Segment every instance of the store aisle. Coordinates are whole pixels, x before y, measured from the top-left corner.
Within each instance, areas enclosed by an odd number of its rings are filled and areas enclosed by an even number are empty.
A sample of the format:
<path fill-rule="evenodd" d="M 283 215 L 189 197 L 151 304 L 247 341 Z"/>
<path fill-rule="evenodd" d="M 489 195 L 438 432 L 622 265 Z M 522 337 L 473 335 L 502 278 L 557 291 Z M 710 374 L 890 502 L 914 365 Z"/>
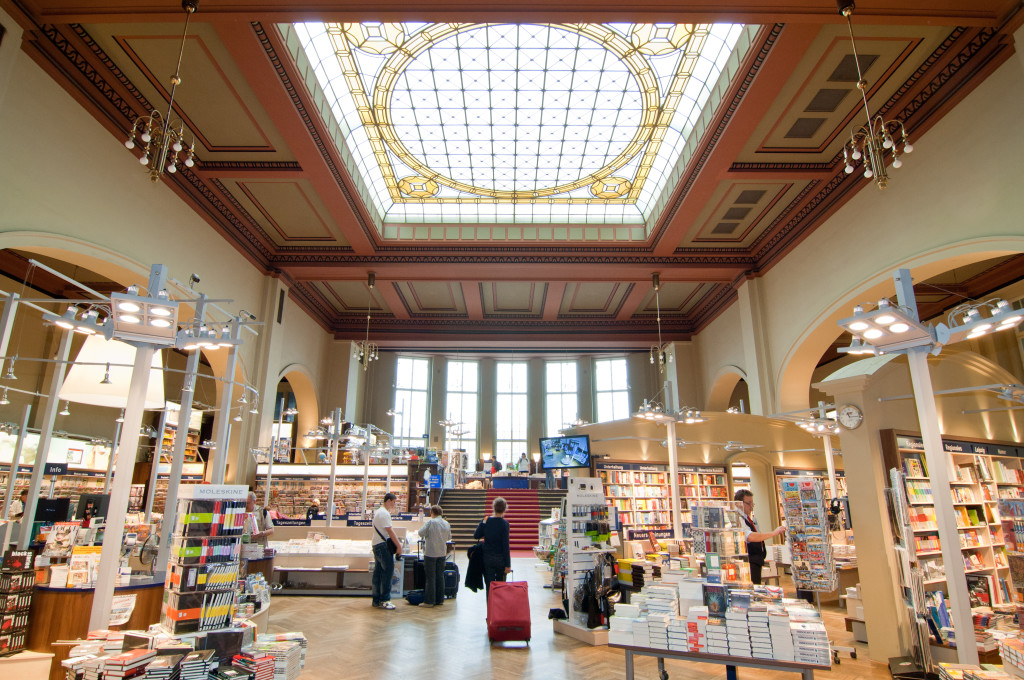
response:
<path fill-rule="evenodd" d="M 546 615 L 551 607 L 561 607 L 559 598 L 543 587 L 551 573 L 536 570 L 534 557 L 513 557 L 514 579 L 529 581 L 533 628 L 533 638 L 528 647 L 516 643 L 490 646 L 486 634 L 484 592 L 472 593 L 461 586 L 459 596 L 439 608 L 429 609 L 409 606 L 404 600 L 396 602 L 396 611 L 371 609 L 369 597 L 274 597 L 269 621 L 271 632 L 302 630 L 309 640 L 306 668 L 300 680 L 370 680 L 397 678 L 404 680 L 584 680 L 620 680 L 624 678 L 624 653 L 604 647 L 592 647 L 562 635 L 555 636 Z M 855 661 L 846 658 L 826 676 L 830 680 L 888 680 L 888 668 L 865 660 L 866 652 Z M 666 666 L 672 680 L 726 678 L 723 666 L 687 664 L 669 661 Z M 740 678 L 764 680 L 792 680 L 793 674 L 739 669 Z M 636 679 L 652 680 L 658 677 L 654 659 L 637 659 Z M 830 627 L 843 625 L 841 616 L 826 617 Z M 465 573 L 464 551 L 459 553 L 460 570 Z"/>

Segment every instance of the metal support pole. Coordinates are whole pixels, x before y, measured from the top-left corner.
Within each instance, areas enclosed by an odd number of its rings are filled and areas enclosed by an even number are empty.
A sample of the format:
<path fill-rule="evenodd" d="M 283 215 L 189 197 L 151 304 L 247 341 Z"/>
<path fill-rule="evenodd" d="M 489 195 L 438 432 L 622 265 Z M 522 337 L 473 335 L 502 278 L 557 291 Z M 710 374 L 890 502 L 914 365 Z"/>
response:
<path fill-rule="evenodd" d="M 16 293 L 10 293 L 6 297 L 2 314 L 0 314 L 0 357 L 6 357 L 10 339 L 13 328 L 18 305 L 18 301 L 20 296 Z M 0 358 L 0 369 L 3 369 L 3 360 Z"/>
<path fill-rule="evenodd" d="M 212 458 L 212 470 L 210 475 L 211 483 L 216 485 L 224 483 L 229 443 L 231 410 L 234 402 L 233 393 L 238 351 L 239 345 L 234 344 L 229 348 L 224 377 L 224 387 L 217 420 L 217 434 L 215 439 L 216 445 Z M 236 316 L 231 323 L 231 340 L 238 340 L 240 335 L 240 318 Z"/>
<path fill-rule="evenodd" d="M 176 520 L 177 500 L 179 487 L 183 469 L 187 438 L 188 425 L 191 419 L 193 400 L 196 387 L 197 375 L 201 352 L 197 347 L 189 356 L 186 365 L 178 422 L 168 479 L 168 484 L 161 524 L 159 543 L 154 573 L 165 572 L 168 557 L 171 534 Z M 206 295 L 202 294 L 196 308 L 196 320 L 201 323 L 205 305 Z M 155 494 L 155 481 L 151 494 Z"/>
<path fill-rule="evenodd" d="M 681 513 L 679 489 L 678 460 L 676 426 L 676 422 L 674 418 L 666 423 L 670 482 L 671 506 L 671 518 L 674 538 L 678 540 L 683 538 L 681 526 Z"/>
<path fill-rule="evenodd" d="M 23 525 L 18 544 L 20 549 L 26 549 L 32 537 L 32 525 L 41 488 L 43 475 L 52 437 L 53 426 L 58 408 L 58 395 L 63 382 L 66 366 L 70 351 L 72 332 L 66 330 L 62 334 L 50 383 L 46 404 L 44 408 L 39 440 L 32 472 L 28 496 L 25 506 L 25 516 L 29 521 Z"/>
<path fill-rule="evenodd" d="M 26 437 L 31 410 L 31 404 L 25 406 L 23 420 L 18 433 L 18 437 L 12 458 L 8 483 L 1 517 L 7 519 L 9 515 L 10 505 L 13 501 L 13 494 L 19 465 Z M 5 527 L 0 545 L 0 550 L 5 550 L 9 543 L 9 537 L 12 524 L 9 520 Z M 25 525 L 25 514 L 21 520 L 23 532 Z"/>
<path fill-rule="evenodd" d="M 114 436 L 108 457 L 108 464 L 104 479 L 103 494 L 109 493 L 117 451 L 117 446 L 121 435 L 123 422 L 116 422 Z"/>
<path fill-rule="evenodd" d="M 370 433 L 369 426 L 367 426 L 366 435 L 366 439 L 360 450 L 364 457 L 364 472 L 362 496 L 362 514 L 365 518 L 368 513 L 368 491 L 369 469 L 370 454 L 371 448 L 369 443 Z"/>
<path fill-rule="evenodd" d="M 336 408 L 332 414 L 333 427 L 331 435 L 330 452 L 330 465 L 329 484 L 326 513 L 326 526 L 331 528 L 334 512 L 336 471 L 339 440 L 342 435 L 340 431 L 341 423 L 341 408 Z"/>
<path fill-rule="evenodd" d="M 160 464 L 163 452 L 163 441 L 167 423 L 168 411 L 166 406 L 161 415 L 160 421 L 152 458 L 145 508 L 145 524 L 151 523 L 153 502 L 158 469 Z"/>
<path fill-rule="evenodd" d="M 831 435 L 825 434 L 823 438 L 825 457 L 828 475 L 828 481 L 831 497 L 833 499 L 837 498 L 836 477 L 835 471 L 834 456 L 831 439 Z"/>
<path fill-rule="evenodd" d="M 945 453 L 942 442 L 932 383 L 927 363 L 928 348 L 916 348 L 908 351 L 907 356 L 917 409 L 926 462 L 931 479 L 931 487 L 941 549 L 950 601 L 951 618 L 957 641 L 957 655 L 959 664 L 978 664 L 977 646 L 974 642 L 974 628 L 959 535 L 949 483 L 951 476 L 951 457 Z"/>
<path fill-rule="evenodd" d="M 89 623 L 89 630 L 108 628 L 113 597 L 119 569 L 121 548 L 125 525 L 126 513 L 139 441 L 145 400 L 155 348 L 151 345 L 142 345 L 136 348 L 136 354 L 125 412 L 124 422 L 117 448 L 117 472 L 113 481 L 104 538 L 100 558 Z"/>

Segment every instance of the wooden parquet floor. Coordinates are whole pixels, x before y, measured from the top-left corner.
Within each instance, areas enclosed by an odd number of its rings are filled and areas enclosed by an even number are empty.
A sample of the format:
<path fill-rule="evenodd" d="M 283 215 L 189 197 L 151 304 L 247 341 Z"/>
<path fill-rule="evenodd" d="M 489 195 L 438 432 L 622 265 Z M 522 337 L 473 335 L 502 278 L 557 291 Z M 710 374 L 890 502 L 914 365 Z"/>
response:
<path fill-rule="evenodd" d="M 388 678 L 417 680 L 624 680 L 624 652 L 604 647 L 594 647 L 553 632 L 547 617 L 548 609 L 561 606 L 559 598 L 543 587 L 550 573 L 535 570 L 536 560 L 531 557 L 513 557 L 514 579 L 529 581 L 533 636 L 529 646 L 516 643 L 490 645 L 486 634 L 484 593 L 460 588 L 458 597 L 439 608 L 410 607 L 404 600 L 395 602 L 395 611 L 372 609 L 369 597 L 317 597 L 277 596 L 271 601 L 270 632 L 303 631 L 308 638 L 307 661 L 300 680 L 378 680 Z M 866 645 L 856 645 L 860 649 L 856 661 L 845 655 L 840 664 L 821 677 L 831 680 L 888 680 L 888 667 L 867 660 Z M 671 680 L 725 679 L 725 667 L 668 660 L 665 665 Z M 855 645 L 845 629 L 841 610 L 825 611 L 826 622 L 837 644 Z M 795 674 L 738 668 L 741 680 L 795 680 Z M 653 680 L 659 676 L 655 659 L 636 657 L 635 678 Z M 465 573 L 464 557 L 459 566 Z"/>

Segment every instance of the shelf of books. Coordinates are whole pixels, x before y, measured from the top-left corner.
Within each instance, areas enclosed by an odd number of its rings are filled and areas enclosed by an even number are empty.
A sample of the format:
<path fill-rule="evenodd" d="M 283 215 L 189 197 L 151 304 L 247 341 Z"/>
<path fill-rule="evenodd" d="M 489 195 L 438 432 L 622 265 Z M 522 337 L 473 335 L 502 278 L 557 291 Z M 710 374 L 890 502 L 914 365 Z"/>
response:
<path fill-rule="evenodd" d="M 158 466 L 153 499 L 152 512 L 163 514 L 165 509 L 166 499 L 171 467 L 170 463 L 162 462 Z M 182 469 L 181 484 L 197 484 L 203 481 L 205 474 L 205 463 L 201 462 L 184 463 Z"/>
<path fill-rule="evenodd" d="M 275 464 L 270 482 L 270 501 L 267 509 L 279 512 L 282 516 L 292 518 L 304 518 L 312 498 L 318 498 L 320 509 L 327 509 L 330 465 L 303 465 Z M 370 465 L 367 498 L 368 509 L 374 509 L 382 503 L 384 494 L 389 490 L 397 495 L 397 506 L 404 512 L 408 507 L 408 465 L 391 466 L 390 488 L 387 484 L 387 465 Z M 362 502 L 364 467 L 357 465 L 338 465 L 336 469 L 335 494 L 336 514 L 342 515 L 348 512 L 358 512 Z M 267 464 L 259 464 L 257 468 L 255 493 L 260 501 L 264 497 L 268 468 Z"/>
<path fill-rule="evenodd" d="M 831 493 L 828 481 L 828 470 L 779 467 L 773 467 L 776 484 L 776 495 L 780 520 L 786 516 L 784 505 L 783 482 L 788 479 L 795 477 L 806 477 L 822 482 L 824 486 L 824 495 L 826 507 L 831 499 Z M 843 470 L 836 470 L 836 490 L 839 497 L 847 497 L 847 484 Z"/>
<path fill-rule="evenodd" d="M 31 473 L 31 466 L 19 465 L 13 491 L 13 498 L 17 499 L 22 490 L 29 488 Z M 10 463 L 0 465 L 0 506 L 6 503 L 6 493 L 10 478 Z"/>
<path fill-rule="evenodd" d="M 603 484 L 607 501 L 617 509 L 621 525 L 628 538 L 632 539 L 631 531 L 654 529 L 663 530 L 671 526 L 671 497 L 668 466 L 661 464 L 596 462 L 596 470 Z M 694 503 L 710 500 L 729 500 L 730 496 L 725 466 L 707 466 L 679 465 L 678 469 L 680 502 L 682 512 L 681 521 L 688 524 L 691 520 L 690 509 Z"/>
<path fill-rule="evenodd" d="M 1024 588 L 1024 554 L 1018 553 L 1018 546 L 1024 548 L 1024 467 L 1020 458 L 1024 455 L 1024 447 L 987 441 L 943 438 L 943 448 L 951 464 L 949 491 L 955 512 L 959 540 L 972 606 L 1024 601 L 1019 591 Z M 915 434 L 887 430 L 881 432 L 886 468 L 897 468 L 902 474 L 914 550 L 926 591 L 945 590 L 946 580 L 934 507 L 934 494 L 921 437 Z"/>
<path fill-rule="evenodd" d="M 186 432 L 186 439 L 184 459 L 186 463 L 192 463 L 200 461 L 199 446 L 200 434 L 199 430 L 189 429 Z M 166 425 L 164 430 L 161 447 L 162 460 L 170 460 L 174 450 L 177 433 L 177 427 L 174 425 Z"/>

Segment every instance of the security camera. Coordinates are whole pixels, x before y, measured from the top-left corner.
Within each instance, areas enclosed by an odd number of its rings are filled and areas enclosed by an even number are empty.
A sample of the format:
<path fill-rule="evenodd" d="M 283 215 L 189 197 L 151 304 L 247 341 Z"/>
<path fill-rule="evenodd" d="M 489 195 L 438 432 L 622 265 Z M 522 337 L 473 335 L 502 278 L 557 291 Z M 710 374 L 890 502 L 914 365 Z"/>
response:
<path fill-rule="evenodd" d="M 256 316 L 250 312 L 246 310 L 242 309 L 239 313 L 240 317 L 246 318 L 251 321 L 256 321 Z"/>
<path fill-rule="evenodd" d="M 191 273 L 189 279 L 189 285 L 190 289 L 194 287 L 195 284 L 200 283 L 200 278 L 196 273 Z"/>

